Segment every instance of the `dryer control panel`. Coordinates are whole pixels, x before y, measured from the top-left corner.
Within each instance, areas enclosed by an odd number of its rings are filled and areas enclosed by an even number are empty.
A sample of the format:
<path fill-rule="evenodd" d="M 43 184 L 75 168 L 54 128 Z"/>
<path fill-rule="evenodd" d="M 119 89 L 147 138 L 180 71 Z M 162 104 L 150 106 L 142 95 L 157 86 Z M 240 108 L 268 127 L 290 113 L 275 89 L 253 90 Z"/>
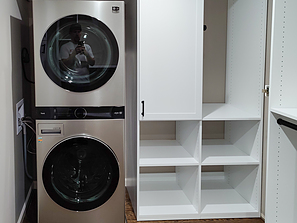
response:
<path fill-rule="evenodd" d="M 125 107 L 123 106 L 118 107 L 116 106 L 104 106 L 100 107 L 36 107 L 36 119 L 43 120 L 50 120 L 55 119 L 53 120 L 82 119 L 124 119 L 125 117 Z"/>

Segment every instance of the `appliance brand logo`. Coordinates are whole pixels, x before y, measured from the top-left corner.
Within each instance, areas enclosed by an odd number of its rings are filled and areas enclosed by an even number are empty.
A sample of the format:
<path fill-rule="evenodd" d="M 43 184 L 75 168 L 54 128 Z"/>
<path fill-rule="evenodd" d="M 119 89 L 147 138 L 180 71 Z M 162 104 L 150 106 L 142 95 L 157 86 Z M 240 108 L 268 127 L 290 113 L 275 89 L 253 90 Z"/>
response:
<path fill-rule="evenodd" d="M 119 13 L 120 7 L 118 6 L 112 6 L 112 12 L 115 13 Z"/>
<path fill-rule="evenodd" d="M 38 137 L 38 143 L 42 143 L 42 137 Z"/>

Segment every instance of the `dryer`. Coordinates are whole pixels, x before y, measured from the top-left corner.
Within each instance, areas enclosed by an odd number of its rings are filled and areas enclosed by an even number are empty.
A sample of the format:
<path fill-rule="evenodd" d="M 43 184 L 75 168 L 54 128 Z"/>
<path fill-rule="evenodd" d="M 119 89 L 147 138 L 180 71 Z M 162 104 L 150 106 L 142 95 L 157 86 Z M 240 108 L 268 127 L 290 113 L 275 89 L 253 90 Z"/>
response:
<path fill-rule="evenodd" d="M 125 71 L 124 6 L 124 1 L 110 1 L 44 0 L 33 0 L 33 15 L 35 83 L 35 98 L 37 107 L 70 106 L 123 106 L 125 102 Z"/>
<path fill-rule="evenodd" d="M 125 219 L 125 203 L 124 166 L 124 117 L 123 108 L 104 107 L 98 108 L 84 108 L 87 113 L 84 114 L 73 108 L 57 107 L 54 112 L 53 108 L 46 108 L 48 117 L 40 116 L 36 122 L 37 130 L 37 181 L 38 203 L 38 223 L 80 223 L 84 222 L 91 223 L 124 223 Z M 94 119 L 92 112 L 96 113 L 98 119 Z M 76 117 L 80 114 L 80 118 Z"/>

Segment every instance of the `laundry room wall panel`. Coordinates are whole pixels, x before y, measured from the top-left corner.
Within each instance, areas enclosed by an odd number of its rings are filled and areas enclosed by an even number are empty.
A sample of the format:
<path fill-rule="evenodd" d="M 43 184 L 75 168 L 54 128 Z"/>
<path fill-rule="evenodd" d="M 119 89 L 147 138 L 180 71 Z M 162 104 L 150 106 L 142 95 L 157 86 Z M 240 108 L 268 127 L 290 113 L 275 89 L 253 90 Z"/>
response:
<path fill-rule="evenodd" d="M 27 127 L 27 136 L 23 134 L 25 130 L 21 130 L 17 135 L 16 105 L 20 100 L 24 100 L 24 108 L 25 116 L 32 116 L 32 95 L 34 86 L 25 80 L 24 73 L 31 80 L 33 80 L 31 67 L 33 58 L 30 50 L 30 46 L 32 38 L 30 31 L 30 21 L 32 17 L 31 12 L 31 3 L 24 1 L 2 1 L 3 6 L 1 11 L 2 31 L 7 34 L 2 36 L 1 40 L 3 44 L 1 60 L 2 64 L 1 73 L 3 73 L 1 83 L 1 97 L 0 99 L 2 107 L 1 120 L 1 141 L 2 145 L 1 154 L 1 174 L 4 179 L 0 187 L 1 194 L 0 213 L 0 222 L 21 222 L 25 214 L 24 212 L 33 187 L 32 184 L 33 179 L 29 178 L 26 174 L 25 168 L 27 168 L 29 175 L 35 177 L 34 164 L 35 156 L 29 153 L 25 154 L 24 137 L 30 138 L 31 134 L 31 130 Z M 28 50 L 30 61 L 27 62 L 23 61 L 23 52 L 24 47 Z M 24 157 L 27 157 L 26 162 Z"/>
<path fill-rule="evenodd" d="M 0 12 L 1 25 L 4 35 L 1 36 L 2 46 L 2 52 L 0 57 L 2 63 L 1 67 L 0 100 L 2 107 L 1 118 L 0 116 L 1 124 L 0 130 L 1 136 L 1 142 L 2 146 L 0 154 L 0 172 L 3 179 L 0 186 L 0 194 L 1 198 L 0 205 L 0 222 L 14 223 L 21 220 L 24 214 L 23 209 L 26 205 L 26 197 L 32 182 L 25 177 L 23 161 L 23 143 L 22 132 L 16 136 L 15 123 L 15 109 L 16 103 L 24 97 L 29 101 L 30 99 L 30 90 L 23 80 L 21 58 L 22 46 L 29 49 L 30 43 L 30 13 L 31 7 L 29 2 L 25 1 L 17 1 L 3 0 Z M 31 76 L 27 66 L 25 67 L 29 77 Z M 29 102 L 26 108 L 26 111 L 30 111 Z"/>
<path fill-rule="evenodd" d="M 26 34 L 22 30 L 22 21 L 16 18 L 11 17 L 10 21 L 11 27 L 11 38 L 12 44 L 11 48 L 12 52 L 12 73 L 11 77 L 12 83 L 11 82 L 12 90 L 12 94 L 13 114 L 13 118 L 16 117 L 16 112 L 15 106 L 18 102 L 20 100 L 26 96 L 26 100 L 28 95 L 25 95 L 22 73 L 21 51 L 23 46 L 22 42 L 18 37 Z M 14 161 L 15 165 L 14 169 L 15 187 L 15 218 L 18 219 L 24 204 L 25 198 L 28 191 L 26 187 L 26 183 L 27 179 L 26 175 L 24 171 L 25 164 L 24 160 L 23 133 L 23 129 L 18 135 L 15 129 L 13 139 L 14 147 L 13 152 L 14 150 Z M 12 123 L 15 128 L 16 122 L 15 118 L 14 118 Z"/>

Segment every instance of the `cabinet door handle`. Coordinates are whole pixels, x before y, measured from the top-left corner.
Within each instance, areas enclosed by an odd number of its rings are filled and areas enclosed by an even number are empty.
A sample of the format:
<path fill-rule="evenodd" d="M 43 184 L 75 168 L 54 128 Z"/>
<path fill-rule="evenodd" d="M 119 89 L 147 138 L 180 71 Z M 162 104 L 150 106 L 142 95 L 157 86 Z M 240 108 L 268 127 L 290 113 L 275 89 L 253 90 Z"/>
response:
<path fill-rule="evenodd" d="M 142 111 L 141 114 L 143 118 L 144 116 L 144 101 L 141 101 L 142 105 Z"/>

